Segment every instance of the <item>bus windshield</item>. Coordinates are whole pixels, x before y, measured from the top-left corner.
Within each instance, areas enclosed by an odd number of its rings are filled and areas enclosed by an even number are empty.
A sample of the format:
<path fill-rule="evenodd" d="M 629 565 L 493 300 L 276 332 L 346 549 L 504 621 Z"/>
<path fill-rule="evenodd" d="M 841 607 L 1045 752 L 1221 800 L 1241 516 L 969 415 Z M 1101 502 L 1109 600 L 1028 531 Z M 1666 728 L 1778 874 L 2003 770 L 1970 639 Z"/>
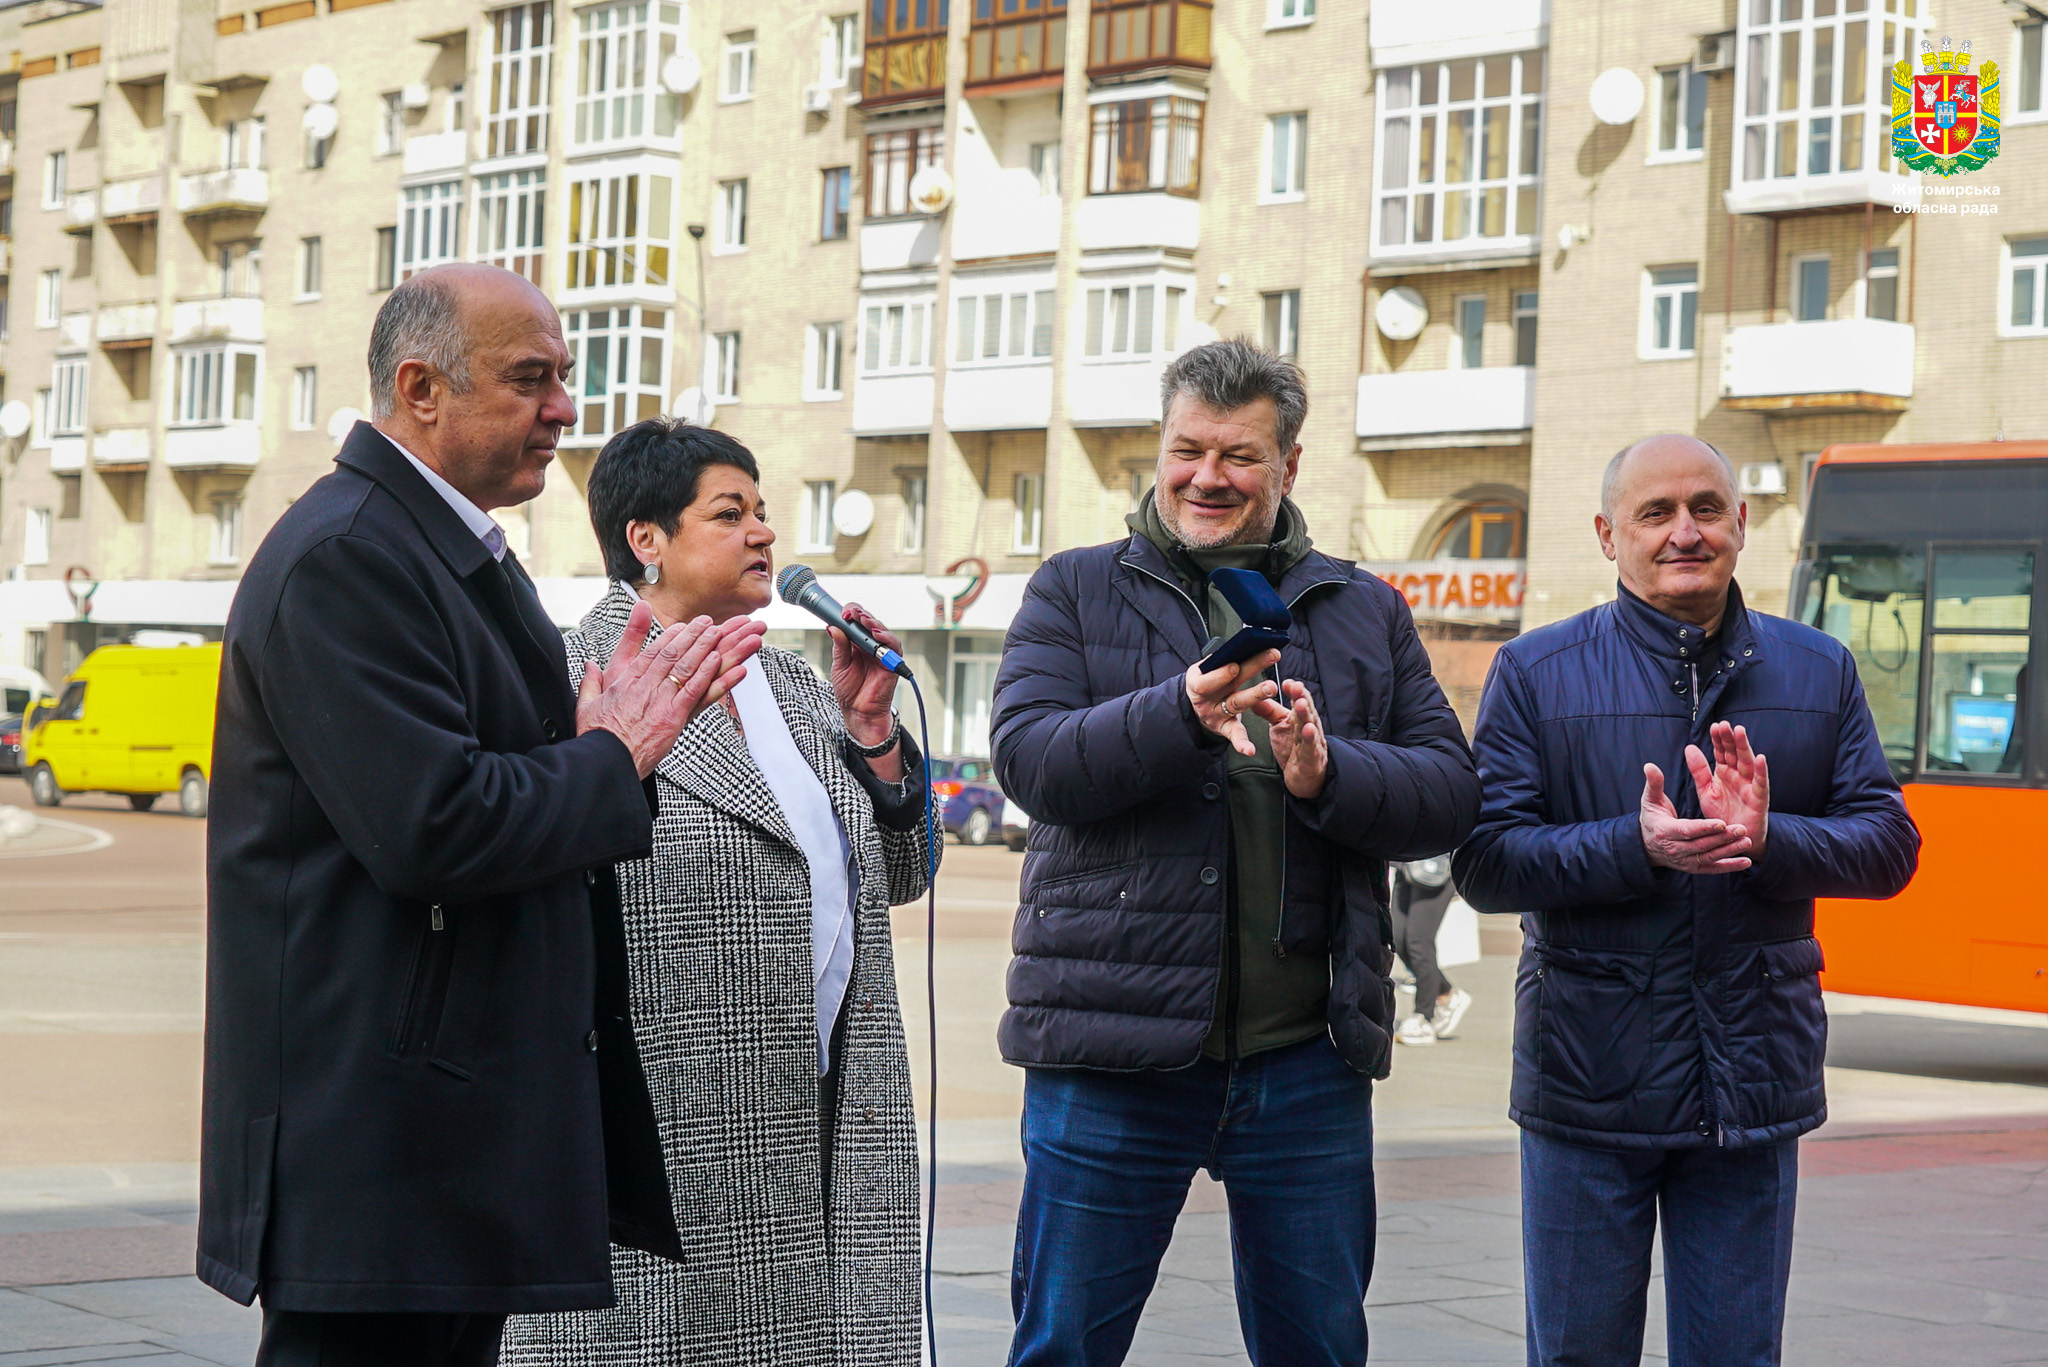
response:
<path fill-rule="evenodd" d="M 2025 726 L 2034 563 L 2033 548 L 1919 544 L 1824 544 L 1815 547 L 1804 571 L 1799 617 L 1842 642 L 1852 653 L 1887 760 L 1900 782 L 1933 776 L 2018 781 L 2025 772 Z"/>

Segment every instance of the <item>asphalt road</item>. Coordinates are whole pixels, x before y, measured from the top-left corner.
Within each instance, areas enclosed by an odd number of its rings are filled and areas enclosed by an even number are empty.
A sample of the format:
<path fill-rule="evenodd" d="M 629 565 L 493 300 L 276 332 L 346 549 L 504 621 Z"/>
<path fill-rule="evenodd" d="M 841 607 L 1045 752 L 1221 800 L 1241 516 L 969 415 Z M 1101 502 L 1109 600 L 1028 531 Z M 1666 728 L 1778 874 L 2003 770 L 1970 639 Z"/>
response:
<path fill-rule="evenodd" d="M 203 950 L 203 823 L 87 796 L 71 799 L 31 841 L 0 844 L 0 1367 L 119 1361 L 169 1367 L 249 1362 L 256 1319 L 191 1280 Z M 2048 1018 L 1834 998 L 1829 1082 L 1833 1120 L 1802 1146 L 1801 1216 L 1788 1335 L 1791 1361 L 1846 1364 L 2048 1362 L 2048 1196 Z M 1510 1363 L 1522 1360 L 1515 1131 L 1505 1118 L 1512 958 L 1499 953 L 1450 971 L 1477 999 L 1459 1040 L 1401 1054 L 1376 1103 L 1381 1250 L 1370 1305 L 1375 1362 Z M 1008 1326 L 1007 1271 L 1020 1174 L 1015 1135 L 1022 1079 L 993 1046 L 1020 857 L 1002 849 L 947 846 L 938 902 L 941 1187 L 937 1300 L 942 1358 L 950 1367 L 1002 1362 Z M 1198 1177 L 1132 1355 L 1132 1363 L 1240 1362 L 1222 1189 Z M 898 910 L 896 950 L 917 1074 L 923 1074 L 925 908 Z M 0 777 L 0 805 L 29 805 L 24 785 Z M 1662 1355 L 1662 1316 L 1654 1311 L 1645 1346 Z M 1493 926 L 1488 949 L 1509 948 L 1513 928 Z"/>

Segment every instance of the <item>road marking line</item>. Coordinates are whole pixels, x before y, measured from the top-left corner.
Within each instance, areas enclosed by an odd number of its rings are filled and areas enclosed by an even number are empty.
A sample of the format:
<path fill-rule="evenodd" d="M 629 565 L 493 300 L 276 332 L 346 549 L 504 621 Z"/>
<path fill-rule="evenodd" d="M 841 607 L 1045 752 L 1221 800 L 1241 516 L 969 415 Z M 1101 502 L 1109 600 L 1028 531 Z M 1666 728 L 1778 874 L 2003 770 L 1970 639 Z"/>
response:
<path fill-rule="evenodd" d="M 114 843 L 114 837 L 106 831 L 80 824 L 40 816 L 37 824 L 80 833 L 92 837 L 86 844 L 61 848 L 13 851 L 0 850 L 0 860 L 8 860 L 85 854 L 105 848 Z"/>

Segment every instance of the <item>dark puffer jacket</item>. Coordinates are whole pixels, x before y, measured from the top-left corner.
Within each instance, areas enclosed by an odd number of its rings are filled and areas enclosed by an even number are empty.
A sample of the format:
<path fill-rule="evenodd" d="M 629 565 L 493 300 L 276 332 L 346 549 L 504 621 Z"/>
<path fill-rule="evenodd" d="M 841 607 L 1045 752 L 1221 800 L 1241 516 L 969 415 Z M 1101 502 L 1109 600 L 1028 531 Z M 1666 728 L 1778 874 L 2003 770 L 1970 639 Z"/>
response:
<path fill-rule="evenodd" d="M 999 1039 L 1004 1058 L 1021 1065 L 1140 1070 L 1192 1065 L 1217 1011 L 1229 870 L 1226 744 L 1198 724 L 1182 680 L 1205 643 L 1203 619 L 1158 548 L 1137 538 L 1055 555 L 1035 574 L 1010 632 L 995 691 L 994 754 L 1002 786 L 1033 818 Z M 1464 736 L 1433 677 L 1404 600 L 1380 579 L 1314 551 L 1279 578 L 1276 587 L 1293 612 L 1292 640 L 1278 668 L 1308 685 L 1330 733 L 1332 778 L 1314 801 L 1289 800 L 1280 949 L 1330 955 L 1329 1031 L 1350 1067 L 1375 1078 L 1387 1073 L 1392 1016 L 1385 860 L 1424 857 L 1454 845 L 1471 830 L 1479 793 Z"/>
<path fill-rule="evenodd" d="M 1919 838 L 1883 756 L 1850 653 L 1830 636 L 1784 619 L 1745 611 L 1733 588 L 1728 620 L 1712 658 L 1700 658 L 1700 630 L 1666 617 L 1632 594 L 1507 643 L 1494 661 L 1473 737 L 1486 801 L 1478 829 L 1453 860 L 1461 893 L 1482 911 L 1521 913 L 1528 933 L 1518 978 L 1511 1116 L 1527 1130 L 1599 1147 L 1660 1148 L 1774 1143 L 1810 1131 L 1826 1119 L 1822 1074 L 1826 1027 L 1813 922 L 1814 897 L 1888 898 L 1903 888 L 1916 869 Z M 1651 865 L 1642 841 L 1639 812 L 1645 762 L 1658 764 L 1680 816 L 1701 815 L 1683 752 L 1689 742 L 1711 756 L 1710 724 L 1741 723 L 1769 764 L 1771 807 L 1763 856 L 1747 873 L 1693 876 Z"/>

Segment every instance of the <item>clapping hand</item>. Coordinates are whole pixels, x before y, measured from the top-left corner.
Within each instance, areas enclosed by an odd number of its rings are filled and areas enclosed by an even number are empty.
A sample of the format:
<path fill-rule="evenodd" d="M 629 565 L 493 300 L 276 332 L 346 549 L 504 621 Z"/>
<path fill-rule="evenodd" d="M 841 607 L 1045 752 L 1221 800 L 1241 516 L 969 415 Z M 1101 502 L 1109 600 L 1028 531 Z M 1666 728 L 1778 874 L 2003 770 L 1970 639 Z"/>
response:
<path fill-rule="evenodd" d="M 1299 800 L 1311 800 L 1320 795 L 1328 780 L 1328 746 L 1324 727 L 1306 685 L 1290 679 L 1281 687 L 1286 706 L 1271 701 L 1258 704 L 1259 713 L 1271 723 L 1270 740 L 1288 792 Z"/>
<path fill-rule="evenodd" d="M 619 643 L 605 669 L 587 662 L 576 708 L 577 735 L 596 729 L 610 730 L 629 748 L 641 779 L 649 776 L 683 730 L 704 708 L 720 700 L 744 676 L 746 660 L 759 650 L 766 627 L 752 619 L 736 618 L 715 626 L 707 616 L 671 626 L 654 648 L 643 650 L 654 616 L 643 601 L 635 605 Z"/>
<path fill-rule="evenodd" d="M 1762 851 L 1768 812 L 1768 773 L 1764 757 L 1751 752 L 1746 730 L 1721 721 L 1710 727 L 1710 741 L 1715 750 L 1716 768 L 1710 772 L 1700 748 L 1688 745 L 1685 757 L 1701 802 L 1702 818 L 1695 820 L 1680 819 L 1665 790 L 1663 773 L 1654 763 L 1643 766 L 1646 779 L 1640 810 L 1640 823 L 1646 851 L 1654 864 L 1693 874 L 1722 874 L 1747 870 Z"/>
<path fill-rule="evenodd" d="M 1278 650 L 1269 650 L 1240 664 L 1227 664 L 1204 674 L 1198 664 L 1189 667 L 1185 677 L 1185 690 L 1201 726 L 1229 741 L 1240 754 L 1251 758 L 1257 752 L 1243 724 L 1242 714 L 1257 707 L 1270 721 L 1285 712 L 1271 701 L 1280 693 L 1279 685 L 1269 681 L 1254 682 L 1249 687 L 1239 687 L 1243 680 L 1255 680 L 1280 659 Z M 1260 705 L 1273 708 L 1269 715 Z"/>
<path fill-rule="evenodd" d="M 1710 727 L 1710 741 L 1715 755 L 1711 772 L 1699 747 L 1687 746 L 1686 756 L 1704 816 L 1725 821 L 1731 828 L 1740 827 L 1750 836 L 1750 861 L 1760 858 L 1766 842 L 1769 801 L 1769 781 L 1766 757 L 1753 751 L 1745 728 L 1722 721 Z"/>

